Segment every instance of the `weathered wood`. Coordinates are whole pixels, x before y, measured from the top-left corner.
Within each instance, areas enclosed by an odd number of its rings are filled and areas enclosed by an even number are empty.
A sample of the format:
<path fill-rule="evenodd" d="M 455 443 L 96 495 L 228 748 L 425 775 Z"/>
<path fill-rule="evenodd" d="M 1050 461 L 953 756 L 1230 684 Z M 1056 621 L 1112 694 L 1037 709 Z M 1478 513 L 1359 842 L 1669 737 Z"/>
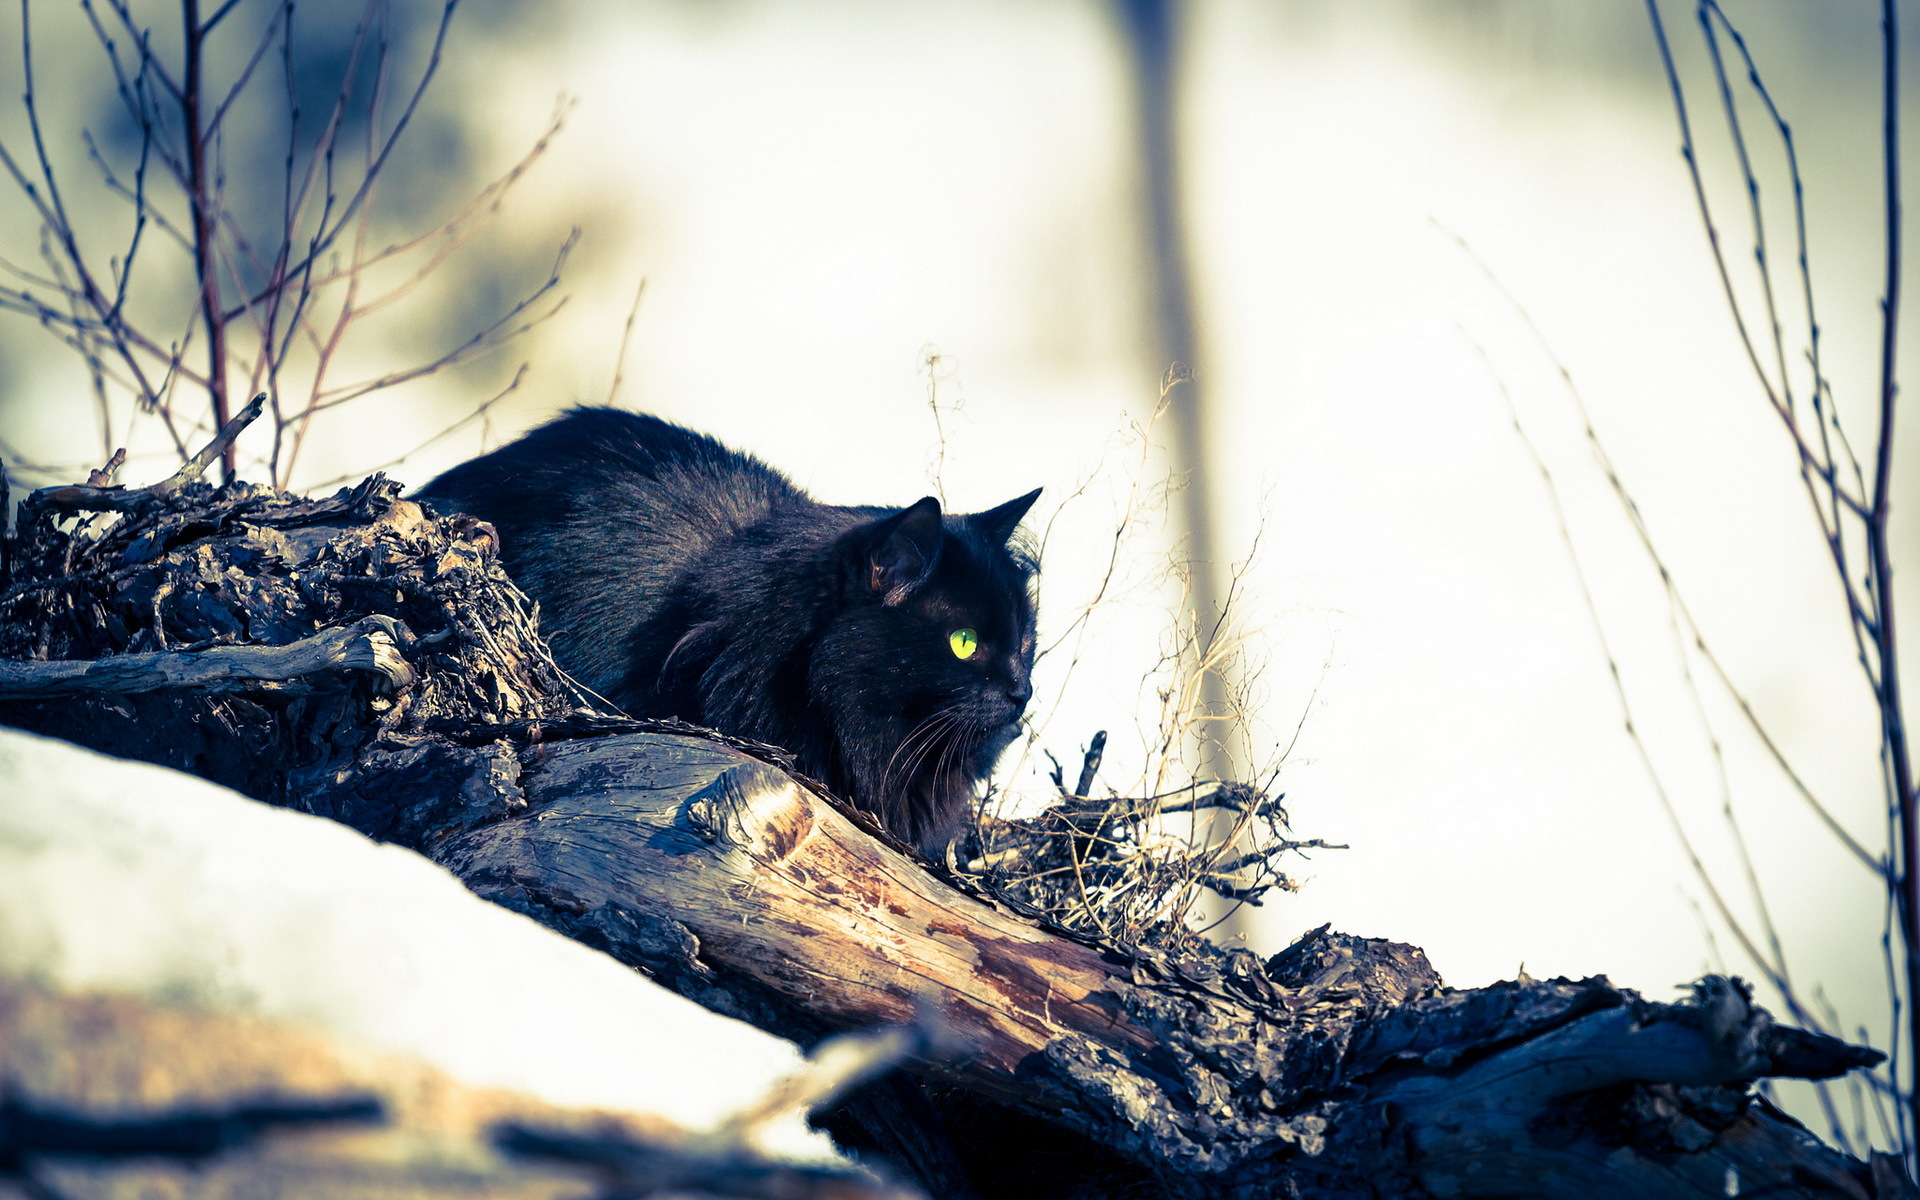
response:
<path fill-rule="evenodd" d="M 603 908 L 684 925 L 699 939 L 701 957 L 793 996 L 807 996 L 807 1010 L 840 1027 L 912 1021 L 920 1005 L 932 1006 L 964 1053 L 955 1064 L 929 1063 L 930 1069 L 1004 1100 L 1045 1101 L 1045 1081 L 1014 1082 L 1015 1071 L 1057 1040 L 1094 1034 L 1140 1056 L 1153 1051 L 1153 1034 L 1126 1022 L 1112 984 L 1127 973 L 1125 965 L 961 894 L 879 843 L 788 775 L 724 746 L 687 737 L 636 734 L 544 746 L 522 784 L 538 817 L 485 826 L 435 847 L 435 856 L 483 894 L 528 895 L 579 913 Z M 1136 1102 L 1151 1108 L 1158 1094 L 1147 1091 Z"/>
<path fill-rule="evenodd" d="M 1737 987 L 1717 978 L 1701 985 L 1698 1007 L 1690 1010 L 1631 1003 L 1598 1012 L 1486 1057 L 1456 1074 L 1424 1072 L 1384 1084 L 1373 1102 L 1394 1111 L 1407 1139 L 1410 1172 L 1426 1192 L 1438 1198 L 1498 1195 L 1644 1197 L 1687 1195 L 1810 1195 L 1866 1200 L 1872 1195 L 1851 1160 L 1823 1147 L 1795 1123 L 1745 1096 L 1747 1080 L 1797 1073 L 1784 1063 L 1794 1051 Z M 1811 1068 L 1821 1078 L 1862 1059 L 1826 1047 L 1837 1056 Z"/>
<path fill-rule="evenodd" d="M 1832 1076 L 1876 1056 L 1773 1024 L 1733 982 L 1708 980 L 1689 1005 L 1654 1005 L 1599 981 L 1512 984 L 1486 993 L 1445 993 L 1415 951 L 1337 939 L 1252 977 L 1205 980 L 1064 938 L 939 882 L 787 774 L 730 748 L 679 735 L 631 734 L 541 745 L 521 781 L 530 805 L 523 816 L 453 835 L 433 852 L 478 891 L 567 930 L 599 929 L 613 953 L 658 970 L 665 946 L 691 966 L 753 981 L 840 1028 L 906 1020 L 927 1004 L 945 1021 L 949 1044 L 916 1064 L 920 1073 L 1058 1122 L 1159 1171 L 1167 1188 L 1211 1195 L 1267 1195 L 1276 1187 L 1377 1188 L 1384 1195 L 1673 1196 L 1735 1177 L 1825 1187 L 1831 1196 L 1868 1197 L 1851 1161 L 1822 1147 L 1746 1097 L 1746 1082 L 1770 1075 Z M 1642 1083 L 1705 1091 L 1650 1094 Z M 618 929 L 647 931 L 623 944 Z"/>
<path fill-rule="evenodd" d="M 37 490 L 24 502 L 27 507 L 73 512 L 131 511 L 165 500 L 190 483 L 201 478 L 208 466 L 220 458 L 241 432 L 264 412 L 268 399 L 267 393 L 260 393 L 231 418 L 203 448 L 166 479 L 147 487 L 130 489 L 107 482 L 116 466 L 124 462 L 125 450 L 116 451 L 113 461 L 86 484 L 58 486 Z"/>
<path fill-rule="evenodd" d="M 281 646 L 215 646 L 192 652 L 137 653 L 90 660 L 0 661 L 0 699 L 36 699 L 87 694 L 121 696 L 164 690 L 198 693 L 236 692 L 258 683 L 292 681 L 348 669 L 373 673 L 381 690 L 391 692 L 411 687 L 415 676 L 398 647 L 411 636 L 393 619 L 376 615 Z"/>
<path fill-rule="evenodd" d="M 239 483 L 216 489 L 197 482 L 107 526 L 68 527 L 50 508 L 21 509 L 22 527 L 8 538 L 12 573 L 0 583 L 0 678 L 0 722 L 192 772 L 265 801 L 346 820 L 376 837 L 406 842 L 508 812 L 518 803 L 513 752 L 490 739 L 467 745 L 427 735 L 427 729 L 559 715 L 577 707 L 534 630 L 531 605 L 499 570 L 491 528 L 464 518 L 441 520 L 399 497 L 399 485 L 377 476 L 331 497 L 310 499 Z"/>

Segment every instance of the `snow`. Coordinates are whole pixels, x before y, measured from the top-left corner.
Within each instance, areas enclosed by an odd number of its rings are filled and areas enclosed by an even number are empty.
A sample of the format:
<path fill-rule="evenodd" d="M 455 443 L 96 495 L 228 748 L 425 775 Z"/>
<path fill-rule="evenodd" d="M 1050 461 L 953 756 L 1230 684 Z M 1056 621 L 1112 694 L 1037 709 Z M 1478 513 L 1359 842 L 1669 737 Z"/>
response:
<path fill-rule="evenodd" d="M 65 991 L 106 990 L 169 1002 L 233 1010 L 320 1027 L 348 1040 L 413 1055 L 470 1084 L 514 1088 L 556 1104 L 655 1114 L 693 1130 L 710 1129 L 802 1065 L 796 1046 L 744 1024 L 706 1011 L 614 961 L 468 892 L 455 878 L 423 857 L 325 820 L 267 806 L 196 778 L 154 766 L 113 759 L 58 741 L 0 728 L 0 978 L 23 979 Z M 775 1151 L 818 1158 L 828 1145 L 795 1117 L 765 1140 Z"/>

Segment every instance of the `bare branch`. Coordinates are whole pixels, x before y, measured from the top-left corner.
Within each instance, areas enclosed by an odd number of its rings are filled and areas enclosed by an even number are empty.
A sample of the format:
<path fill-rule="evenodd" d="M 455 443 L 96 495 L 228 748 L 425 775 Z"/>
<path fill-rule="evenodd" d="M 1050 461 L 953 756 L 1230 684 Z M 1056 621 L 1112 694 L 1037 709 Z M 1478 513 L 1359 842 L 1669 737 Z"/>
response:
<path fill-rule="evenodd" d="M 1674 612 L 1684 624 L 1691 640 L 1770 755 L 1817 817 L 1861 863 L 1877 874 L 1884 874 L 1887 865 L 1869 851 L 1834 817 L 1830 809 L 1814 795 L 1802 776 L 1792 765 L 1707 642 L 1672 574 L 1659 552 L 1638 506 L 1607 452 L 1579 389 L 1526 309 L 1470 245 L 1444 226 L 1438 226 L 1475 262 L 1525 324 L 1557 370 L 1582 423 L 1584 433 L 1608 483 L 1642 546 L 1658 573 Z M 1857 638 L 1861 633 L 1860 621 L 1853 621 Z M 1865 664 L 1865 642 L 1861 642 L 1861 655 Z"/>
<path fill-rule="evenodd" d="M 505 387 L 460 419 L 397 457 L 363 470 L 358 470 L 306 486 L 304 490 L 310 492 L 320 492 L 375 472 L 382 472 L 405 463 L 421 451 L 445 439 L 474 421 L 484 419 L 496 405 L 519 389 L 528 372 L 528 364 L 521 363 L 512 379 Z"/>
<path fill-rule="evenodd" d="M 505 314 L 458 346 L 428 363 L 321 393 L 317 402 L 309 407 L 308 413 L 313 414 L 343 405 L 370 393 L 432 374 L 521 335 L 553 316 L 567 301 L 563 296 L 550 308 L 514 325 L 524 315 L 560 284 L 566 261 L 581 232 L 576 228 L 561 246 L 547 280 L 516 304 Z"/>
<path fill-rule="evenodd" d="M 254 72 L 274 43 L 282 22 L 290 17 L 291 5 L 282 2 L 242 71 L 216 109 L 207 123 L 208 132 L 212 132 L 220 129 L 228 112 L 248 85 Z M 201 45 L 213 28 L 238 0 L 229 0 L 223 9 L 199 28 L 198 37 Z"/>
<path fill-rule="evenodd" d="M 201 27 L 201 32 L 203 36 L 211 33 L 218 24 L 239 4 L 242 0 L 227 0 Z"/>
<path fill-rule="evenodd" d="M 213 184 L 208 173 L 207 153 L 214 127 L 202 122 L 202 96 L 205 34 L 199 19 L 199 0 L 182 0 L 184 27 L 184 73 L 183 108 L 189 176 L 187 184 L 193 224 L 194 269 L 199 288 L 199 303 L 207 338 L 207 379 L 214 424 L 225 427 L 229 417 L 227 382 L 227 324 L 220 294 L 214 242 L 218 220 Z M 229 481 L 235 477 L 236 462 L 229 444 L 222 458 L 222 478 Z"/>
<path fill-rule="evenodd" d="M 426 66 L 396 123 L 368 165 L 359 186 L 334 216 L 332 226 L 328 226 L 324 213 L 317 232 L 300 259 L 289 268 L 288 275 L 299 274 L 312 270 L 322 254 L 331 248 L 369 199 L 377 179 L 411 120 L 440 63 L 447 31 L 459 0 L 446 0 Z M 248 298 L 247 304 L 260 304 L 268 298 L 269 292 L 264 289 Z M 331 146 L 323 157 L 331 164 Z"/>
<path fill-rule="evenodd" d="M 631 336 L 647 285 L 647 279 L 643 275 L 636 289 L 633 302 L 625 321 L 616 357 L 616 362 L 607 402 L 611 406 L 616 402 L 623 380 Z"/>
<path fill-rule="evenodd" d="M 165 498 L 202 475 L 207 467 L 226 453 L 239 433 L 265 410 L 266 398 L 263 394 L 254 398 L 196 454 L 167 479 L 145 488 L 129 489 L 91 484 L 49 488 L 35 492 L 28 500 L 33 506 L 70 511 L 126 511 L 142 507 L 154 500 Z"/>
<path fill-rule="evenodd" d="M 292 681 L 339 670 L 358 670 L 376 674 L 384 691 L 400 691 L 412 685 L 414 674 L 398 647 L 413 640 L 401 623 L 384 616 L 372 616 L 350 625 L 330 629 L 285 645 L 214 647 L 200 650 L 125 654 L 90 660 L 0 660 L 0 698 L 14 700 L 79 695 L 127 695 L 163 690 L 202 692 L 237 691 L 262 681 Z"/>

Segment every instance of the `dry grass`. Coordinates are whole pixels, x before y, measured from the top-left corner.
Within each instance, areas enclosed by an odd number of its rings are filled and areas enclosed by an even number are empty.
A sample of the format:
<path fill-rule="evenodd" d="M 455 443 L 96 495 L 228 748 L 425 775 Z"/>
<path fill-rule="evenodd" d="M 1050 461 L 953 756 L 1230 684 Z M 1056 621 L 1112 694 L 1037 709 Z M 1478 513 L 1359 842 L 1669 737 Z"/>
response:
<path fill-rule="evenodd" d="M 1039 654 L 1067 658 L 1052 703 L 1042 707 L 1004 779 L 1021 780 L 1035 756 L 1049 760 L 1052 792 L 1038 797 L 1005 787 L 988 797 L 962 872 L 992 892 L 1039 910 L 1064 927 L 1125 945 L 1179 947 L 1204 935 L 1245 907 L 1299 887 L 1286 871 L 1288 855 L 1340 846 L 1294 836 L 1276 782 L 1292 744 L 1261 750 L 1252 732 L 1262 670 L 1257 630 L 1242 628 L 1243 586 L 1259 545 L 1236 565 L 1217 619 L 1202 624 L 1189 588 L 1193 567 L 1178 553 L 1143 573 L 1139 564 L 1152 555 L 1142 544 L 1180 481 L 1155 475 L 1154 429 L 1186 375 L 1176 368 L 1162 380 L 1160 402 L 1148 420 L 1129 429 L 1121 448 L 1130 453 L 1113 533 L 1097 579 Z M 1047 745 L 1053 715 L 1087 678 L 1080 666 L 1099 649 L 1098 616 L 1138 589 L 1169 595 L 1169 620 L 1155 659 L 1144 673 L 1131 720 L 1136 742 L 1122 781 L 1113 782 L 1108 731 L 1099 731 L 1083 746 L 1073 778 Z M 1063 508 L 1084 501 L 1105 471 L 1101 467 L 1080 483 L 1042 529 L 1039 551 L 1043 558 Z M 1240 779 L 1220 777 L 1222 764 L 1261 764 Z"/>

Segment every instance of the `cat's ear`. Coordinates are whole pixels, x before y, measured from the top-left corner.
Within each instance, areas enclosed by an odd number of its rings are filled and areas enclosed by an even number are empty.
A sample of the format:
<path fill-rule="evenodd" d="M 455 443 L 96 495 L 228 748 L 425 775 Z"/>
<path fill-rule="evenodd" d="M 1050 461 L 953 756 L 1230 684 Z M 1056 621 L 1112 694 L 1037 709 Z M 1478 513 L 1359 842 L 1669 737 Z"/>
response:
<path fill-rule="evenodd" d="M 1041 494 L 1042 489 L 1037 488 L 1022 496 L 992 509 L 968 516 L 966 520 L 985 535 L 994 545 L 1004 544 L 1010 539 L 1023 517 Z"/>
<path fill-rule="evenodd" d="M 904 510 L 871 525 L 863 565 L 867 586 L 887 604 L 897 604 L 930 575 L 938 561 L 942 543 L 942 515 L 939 500 L 929 495 Z"/>

